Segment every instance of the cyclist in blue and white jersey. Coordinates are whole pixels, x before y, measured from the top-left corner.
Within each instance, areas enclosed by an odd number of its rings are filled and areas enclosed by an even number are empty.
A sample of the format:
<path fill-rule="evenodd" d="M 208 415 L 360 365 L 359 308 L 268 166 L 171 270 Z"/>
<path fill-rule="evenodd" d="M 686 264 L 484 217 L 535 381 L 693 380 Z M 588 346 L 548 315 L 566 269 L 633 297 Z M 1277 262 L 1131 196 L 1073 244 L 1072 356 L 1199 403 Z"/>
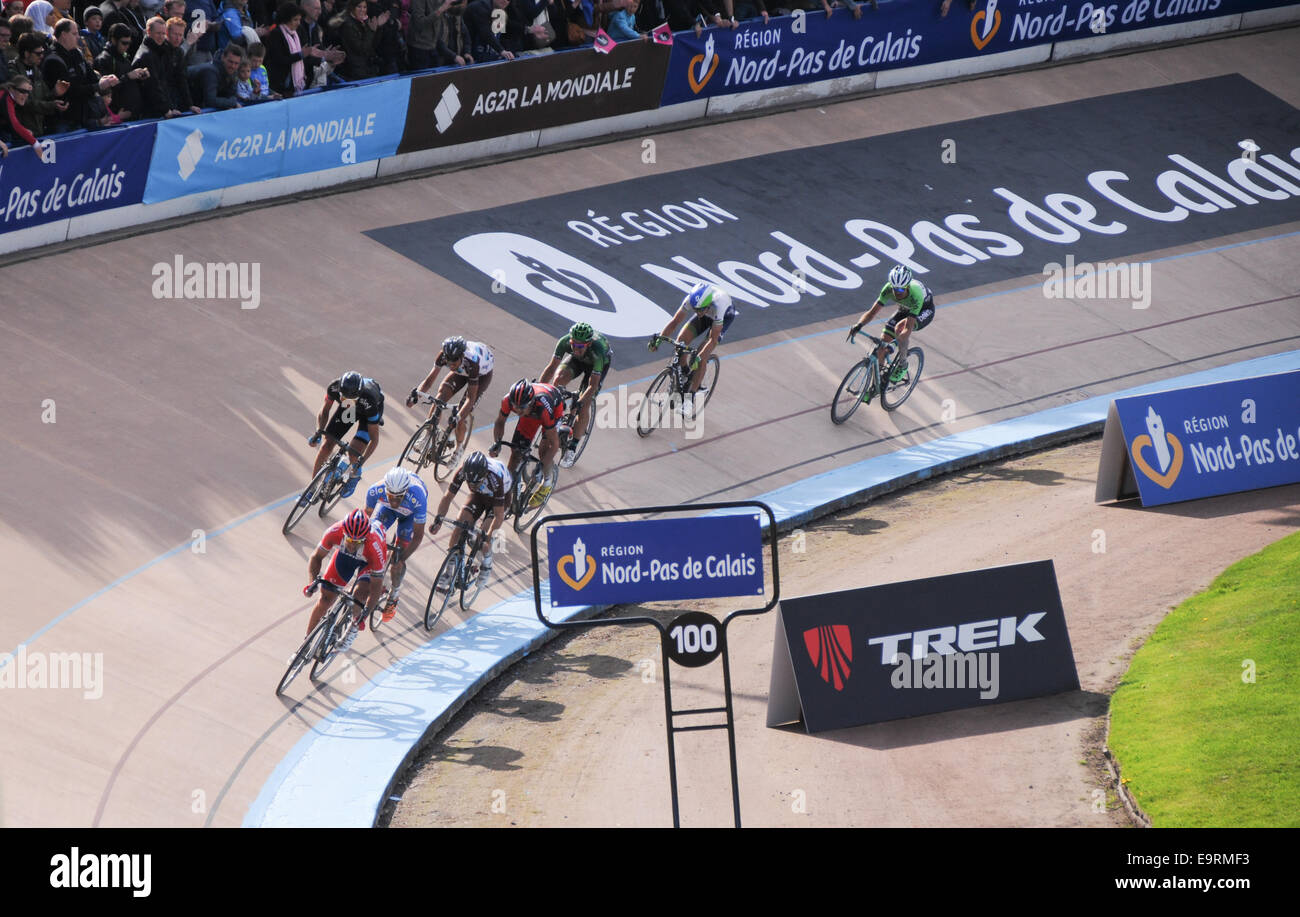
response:
<path fill-rule="evenodd" d="M 466 396 L 467 410 L 460 415 L 456 432 L 457 450 L 452 460 L 453 465 L 466 444 L 470 418 L 478 401 L 490 386 L 494 362 L 493 351 L 485 344 L 455 336 L 444 340 L 434 365 L 424 380 L 409 393 L 406 403 L 409 408 L 415 406 L 419 393 L 427 393 L 434 382 L 440 367 L 447 367 L 449 371 L 439 387 L 436 397 L 447 403 L 463 387 L 467 388 Z M 436 406 L 430 406 L 428 419 L 432 419 Z"/>
<path fill-rule="evenodd" d="M 397 541 L 393 550 L 392 587 L 383 612 L 383 622 L 389 622 L 396 613 L 399 589 L 405 572 L 407 559 L 417 550 L 424 536 L 428 499 L 427 488 L 418 476 L 399 466 L 389 470 L 383 481 L 372 486 L 366 491 L 366 513 L 387 539 L 387 532 L 392 525 L 397 524 Z"/>
<path fill-rule="evenodd" d="M 699 282 L 687 295 L 663 331 L 651 337 L 648 348 L 653 353 L 661 341 L 670 337 L 679 327 L 684 325 L 677 339 L 680 344 L 688 344 L 699 334 L 708 332 L 708 339 L 698 351 L 694 360 L 687 367 L 686 354 L 682 356 L 682 366 L 692 371 L 689 390 L 692 394 L 699 390 L 707 362 L 738 313 L 726 291 L 706 282 Z M 683 409 L 688 411 L 688 404 L 683 404 Z"/>

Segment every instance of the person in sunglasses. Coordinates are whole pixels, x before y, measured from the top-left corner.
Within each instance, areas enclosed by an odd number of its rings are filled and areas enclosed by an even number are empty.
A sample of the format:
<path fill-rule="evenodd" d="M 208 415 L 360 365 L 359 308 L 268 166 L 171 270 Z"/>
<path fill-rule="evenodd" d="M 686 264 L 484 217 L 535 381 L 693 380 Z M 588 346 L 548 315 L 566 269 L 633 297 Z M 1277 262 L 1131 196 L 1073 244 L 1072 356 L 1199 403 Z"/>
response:
<path fill-rule="evenodd" d="M 356 576 L 355 598 L 364 604 L 364 612 L 354 619 L 353 626 L 341 646 L 344 651 L 351 647 L 359 630 L 364 629 L 365 622 L 378 601 L 382 588 L 382 576 L 387 557 L 387 551 L 382 528 L 373 524 L 363 509 L 355 509 L 343 520 L 329 527 L 309 559 L 308 568 L 309 585 L 303 589 L 304 596 L 310 597 L 316 592 L 316 583 L 327 555 L 333 552 L 324 576 L 324 589 L 312 611 L 307 630 L 309 634 L 333 602 L 337 593 L 347 588 L 349 582 Z"/>
<path fill-rule="evenodd" d="M 898 310 L 885 325 L 883 336 L 886 342 L 896 338 L 898 343 L 900 358 L 897 362 L 898 368 L 891 376 L 889 381 L 895 383 L 907 381 L 906 359 L 910 334 L 924 328 L 932 321 L 935 311 L 933 293 L 921 282 L 913 277 L 912 271 L 903 265 L 896 265 L 890 272 L 888 281 L 873 304 L 850 329 L 850 340 L 886 306 L 886 298 L 891 297 L 898 306 Z M 883 350 L 877 354 L 878 359 L 884 359 Z"/>

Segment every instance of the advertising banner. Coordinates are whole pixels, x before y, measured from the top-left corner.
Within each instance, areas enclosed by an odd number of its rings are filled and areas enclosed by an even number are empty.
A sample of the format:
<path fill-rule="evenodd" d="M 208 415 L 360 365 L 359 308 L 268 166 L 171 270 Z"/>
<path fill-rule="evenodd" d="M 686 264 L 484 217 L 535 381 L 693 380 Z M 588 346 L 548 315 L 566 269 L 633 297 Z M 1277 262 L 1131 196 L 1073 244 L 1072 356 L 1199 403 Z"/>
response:
<path fill-rule="evenodd" d="M 53 221 L 139 203 L 143 197 L 155 135 L 155 124 L 126 127 L 42 141 L 43 152 L 40 156 L 30 147 L 14 147 L 0 163 L 0 202 L 3 206 L 0 232 L 9 232 Z"/>
<path fill-rule="evenodd" d="M 1300 371 L 1117 399 L 1112 403 L 1122 431 L 1124 447 L 1143 505 L 1152 506 L 1235 492 L 1300 482 Z"/>
<path fill-rule="evenodd" d="M 859 74 L 993 54 L 1035 45 L 1173 24 L 1290 4 L 1291 0 L 1127 0 L 1111 3 L 1074 0 L 980 0 L 973 14 L 959 7 L 941 19 L 931 3 L 887 2 L 855 19 L 848 9 L 837 9 L 829 19 L 815 12 L 742 23 L 738 29 L 713 27 L 698 37 L 692 32 L 677 33 L 662 98 L 665 105 L 720 95 L 786 86 Z"/>
<path fill-rule="evenodd" d="M 739 314 L 727 332 L 726 344 L 860 314 L 879 294 L 894 263 L 906 264 L 933 292 L 940 324 L 952 291 L 1027 277 L 1042 284 L 1043 300 L 1109 298 L 1127 323 L 1135 310 L 1161 305 L 1150 265 L 1110 260 L 1300 220 L 1300 111 L 1238 74 L 1163 86 L 637 178 L 517 204 L 368 230 L 368 235 L 491 304 L 558 338 L 574 322 L 589 322 L 612 339 L 623 368 L 661 359 L 643 346 L 648 335 L 661 332 L 689 289 L 704 280 L 727 289 Z M 1246 159 L 1238 141 L 1250 137 L 1258 151 Z"/>
<path fill-rule="evenodd" d="M 547 526 L 548 563 L 552 607 L 612 604 L 764 594 L 764 575 L 760 515 L 754 514 Z"/>
<path fill-rule="evenodd" d="M 616 44 L 607 54 L 584 49 L 518 59 L 508 63 L 451 70 L 413 78 L 405 132 L 398 151 L 404 153 L 473 141 L 657 108 L 671 49 L 653 42 L 633 41 Z"/>
<path fill-rule="evenodd" d="M 395 81 L 347 88 L 320 94 L 160 122 L 144 199 L 150 203 L 261 180 L 328 169 L 394 155 L 405 124 L 409 81 Z"/>
<path fill-rule="evenodd" d="M 781 601 L 774 651 L 767 725 L 775 726 L 803 720 L 809 733 L 1078 690 L 1079 683 L 1052 562 L 1041 561 Z"/>

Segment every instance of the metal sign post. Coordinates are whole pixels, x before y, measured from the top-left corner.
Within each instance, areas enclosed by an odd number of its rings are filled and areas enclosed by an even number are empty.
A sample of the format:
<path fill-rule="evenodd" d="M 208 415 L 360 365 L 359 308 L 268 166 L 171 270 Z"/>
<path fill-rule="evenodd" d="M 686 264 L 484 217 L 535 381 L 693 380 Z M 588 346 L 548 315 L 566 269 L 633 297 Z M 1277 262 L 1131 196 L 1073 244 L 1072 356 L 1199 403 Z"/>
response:
<path fill-rule="evenodd" d="M 756 500 L 679 506 L 644 507 L 546 516 L 534 524 L 530 537 L 536 614 L 544 625 L 555 629 L 637 624 L 649 624 L 660 630 L 669 771 L 674 827 L 680 827 L 680 819 L 675 750 L 675 733 L 725 728 L 728 737 L 731 783 L 735 827 L 740 828 L 741 822 L 727 627 L 735 617 L 766 613 L 779 602 L 779 573 L 775 518 L 769 506 Z M 655 617 L 636 616 L 590 621 L 550 621 L 543 612 L 537 534 L 544 529 L 550 534 L 565 531 L 562 524 L 621 516 L 670 516 L 714 510 L 731 510 L 755 508 L 767 515 L 770 538 L 772 594 L 765 606 L 730 612 L 721 622 L 705 612 L 693 611 L 676 616 L 666 627 Z M 746 555 L 701 561 L 688 557 L 684 564 L 662 562 L 657 557 L 650 560 L 648 580 L 659 580 L 654 586 L 642 584 L 641 558 L 635 554 L 633 571 L 626 575 L 632 585 L 623 590 L 624 579 L 605 584 L 605 572 L 594 594 L 607 604 L 734 595 L 709 582 L 709 577 L 724 577 L 717 569 L 738 577 L 755 574 Z M 720 655 L 722 659 L 724 706 L 674 710 L 671 699 L 670 660 L 686 667 L 704 667 Z M 560 587 L 567 595 L 578 595 L 591 584 L 601 561 L 585 555 L 587 547 L 579 538 L 572 553 L 561 558 L 550 558 L 564 585 Z M 722 713 L 724 722 L 677 725 L 676 718 Z M 757 559 L 758 593 L 764 592 L 761 543 Z M 719 517 L 701 517 L 697 530 L 716 524 L 716 520 L 732 518 L 730 514 Z M 604 525 L 601 530 L 620 525 L 645 527 L 645 522 L 627 521 Z M 551 595 L 556 595 L 558 585 L 552 578 Z"/>

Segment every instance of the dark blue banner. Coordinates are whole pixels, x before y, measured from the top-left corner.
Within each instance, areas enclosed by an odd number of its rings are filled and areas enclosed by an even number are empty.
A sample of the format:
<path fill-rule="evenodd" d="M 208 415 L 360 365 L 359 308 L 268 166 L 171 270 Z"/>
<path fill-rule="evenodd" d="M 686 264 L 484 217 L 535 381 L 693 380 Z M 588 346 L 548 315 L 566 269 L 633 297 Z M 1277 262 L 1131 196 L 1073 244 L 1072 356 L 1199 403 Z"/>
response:
<path fill-rule="evenodd" d="M 557 524 L 546 527 L 551 606 L 560 607 L 764 594 L 764 579 L 760 514 L 750 513 L 741 515 L 570 525 Z"/>
<path fill-rule="evenodd" d="M 406 123 L 410 80 L 395 80 L 293 99 L 172 120 L 158 124 L 158 135 L 144 199 L 150 203 L 257 181 L 365 162 L 395 154 Z"/>
<path fill-rule="evenodd" d="M 1119 399 L 1115 403 L 1143 505 L 1149 506 L 1300 482 L 1300 371 Z"/>
<path fill-rule="evenodd" d="M 855 19 L 848 10 L 837 10 L 830 19 L 817 12 L 743 23 L 738 29 L 710 28 L 697 38 L 692 32 L 676 33 L 662 102 L 666 105 L 719 95 L 792 85 L 897 68 L 986 55 L 1047 43 L 1092 37 L 1288 5 L 1292 0 L 1130 0 L 1114 3 L 1062 0 L 981 0 L 973 14 L 956 3 L 947 17 L 938 17 L 935 3 L 887 2 Z"/>
<path fill-rule="evenodd" d="M 0 201 L 3 208 L 0 233 L 11 232 L 44 223 L 142 202 L 157 125 L 151 123 L 44 140 L 41 157 L 30 147 L 15 147 L 0 163 Z"/>

